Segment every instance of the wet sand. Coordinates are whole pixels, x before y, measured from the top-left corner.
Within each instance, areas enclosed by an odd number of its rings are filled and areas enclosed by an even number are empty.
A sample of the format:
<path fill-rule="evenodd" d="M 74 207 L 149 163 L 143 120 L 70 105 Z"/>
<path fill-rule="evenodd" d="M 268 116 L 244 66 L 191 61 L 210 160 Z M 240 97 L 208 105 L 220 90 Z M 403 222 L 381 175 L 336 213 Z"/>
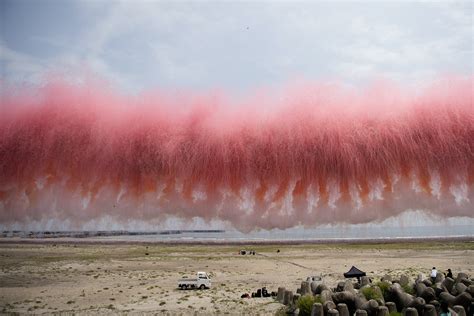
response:
<path fill-rule="evenodd" d="M 451 268 L 454 273 L 461 271 L 474 275 L 474 242 L 468 241 L 375 243 L 308 244 L 296 245 L 281 244 L 247 245 L 131 244 L 115 243 L 103 244 L 82 242 L 78 240 L 19 243 L 3 239 L 0 244 L 0 312 L 39 313 L 65 312 L 86 313 L 113 313 L 122 312 L 153 313 L 174 315 L 185 314 L 267 314 L 272 315 L 283 306 L 271 298 L 259 298 L 241 299 L 243 293 L 251 293 L 264 286 L 271 292 L 282 286 L 295 291 L 307 276 L 322 274 L 326 283 L 331 286 L 343 279 L 343 275 L 353 264 L 364 271 L 375 280 L 388 273 L 397 276 L 403 273 L 415 278 L 418 273 L 428 274 L 433 265 L 441 271 Z M 193 277 L 196 271 L 206 271 L 212 275 L 212 288 L 207 290 L 178 290 L 176 281 L 183 276 Z M 239 255 L 239 249 L 255 250 L 257 255 Z"/>

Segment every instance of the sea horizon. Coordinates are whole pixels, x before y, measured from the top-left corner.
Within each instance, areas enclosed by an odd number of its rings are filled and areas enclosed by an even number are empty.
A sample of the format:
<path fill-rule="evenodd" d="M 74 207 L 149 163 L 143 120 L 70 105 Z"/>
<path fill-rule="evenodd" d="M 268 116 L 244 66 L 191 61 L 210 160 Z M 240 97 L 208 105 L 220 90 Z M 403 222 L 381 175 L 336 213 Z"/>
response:
<path fill-rule="evenodd" d="M 5 230 L 0 233 L 0 242 L 19 241 L 63 241 L 109 243 L 203 243 L 221 243 L 225 244 L 240 243 L 327 243 L 350 242 L 388 242 L 454 240 L 470 241 L 474 239 L 474 227 L 470 225 L 456 225 L 454 226 L 421 226 L 399 227 L 331 227 L 309 228 L 294 228 L 283 230 L 262 230 L 245 233 L 237 230 L 211 229 L 172 229 L 149 231 L 108 230 L 92 231 L 79 230 L 73 231 L 69 230 L 41 231 Z"/>

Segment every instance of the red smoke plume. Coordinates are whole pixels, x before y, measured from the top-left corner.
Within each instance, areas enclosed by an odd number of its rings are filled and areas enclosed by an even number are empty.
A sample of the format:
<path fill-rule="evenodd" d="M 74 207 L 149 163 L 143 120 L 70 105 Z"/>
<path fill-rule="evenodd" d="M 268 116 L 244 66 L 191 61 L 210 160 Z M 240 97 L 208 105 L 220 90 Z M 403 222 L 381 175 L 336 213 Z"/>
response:
<path fill-rule="evenodd" d="M 96 86 L 55 82 L 38 89 L 26 89 L 3 93 L 0 111 L 0 223 L 20 222 L 33 219 L 56 218 L 82 222 L 106 215 L 115 216 L 119 219 L 137 219 L 164 218 L 170 215 L 186 218 L 218 219 L 228 221 L 240 229 L 287 227 L 341 222 L 358 223 L 384 219 L 410 209 L 422 209 L 443 217 L 458 216 L 473 217 L 474 151 L 474 120 L 472 78 L 442 81 L 417 92 L 405 92 L 379 84 L 359 92 L 332 85 L 310 85 L 275 95 L 267 91 L 239 103 L 218 95 L 203 96 L 188 94 L 149 93 L 136 96 L 123 96 Z"/>

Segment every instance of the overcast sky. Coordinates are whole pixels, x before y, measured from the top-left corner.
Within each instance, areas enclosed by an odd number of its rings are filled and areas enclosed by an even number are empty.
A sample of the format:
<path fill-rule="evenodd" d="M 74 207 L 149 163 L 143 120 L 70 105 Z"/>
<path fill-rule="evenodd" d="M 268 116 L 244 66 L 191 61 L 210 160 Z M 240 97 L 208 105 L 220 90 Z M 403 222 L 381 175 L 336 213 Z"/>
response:
<path fill-rule="evenodd" d="M 473 6 L 471 1 L 457 2 L 446 1 L 442 2 L 353 2 L 199 1 L 124 1 L 0 0 L 0 57 L 1 75 L 4 82 L 25 83 L 39 83 L 44 73 L 53 71 L 75 76 L 85 69 L 104 77 L 126 91 L 139 91 L 155 87 L 166 88 L 189 88 L 203 90 L 217 88 L 240 91 L 262 86 L 278 85 L 293 80 L 339 80 L 357 84 L 381 77 L 403 82 L 415 82 L 445 74 L 473 74 Z"/>

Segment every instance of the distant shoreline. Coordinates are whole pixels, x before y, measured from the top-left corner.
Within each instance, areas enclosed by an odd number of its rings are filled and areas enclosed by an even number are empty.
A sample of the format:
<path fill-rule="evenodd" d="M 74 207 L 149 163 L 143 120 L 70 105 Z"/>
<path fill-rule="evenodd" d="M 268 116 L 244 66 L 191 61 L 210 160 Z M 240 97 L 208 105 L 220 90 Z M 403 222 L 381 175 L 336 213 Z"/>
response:
<path fill-rule="evenodd" d="M 113 239 L 105 239 L 93 237 L 83 238 L 64 237 L 52 238 L 48 238 L 10 237 L 0 237 L 0 244 L 70 244 L 93 245 L 151 245 L 155 244 L 160 245 L 251 245 L 309 245 L 313 244 L 317 245 L 332 244 L 372 244 L 376 245 L 381 244 L 416 243 L 443 242 L 474 242 L 474 236 L 449 236 L 445 237 L 441 236 L 439 237 L 413 237 L 381 238 L 338 238 L 316 239 L 268 240 L 270 239 L 255 240 L 249 239 L 237 240 L 213 239 L 209 240 L 197 239 L 191 239 L 181 240 L 177 239 L 167 240 L 135 240 Z"/>
<path fill-rule="evenodd" d="M 23 231 L 17 230 L 0 232 L 0 238 L 5 237 L 34 238 L 41 238 L 45 239 L 66 237 L 67 238 L 84 238 L 105 237 L 128 236 L 142 236 L 165 235 L 178 235 L 188 233 L 225 233 L 225 230 L 213 229 L 202 229 L 198 230 L 169 230 L 147 231 L 132 231 L 122 230 L 100 231 Z"/>

